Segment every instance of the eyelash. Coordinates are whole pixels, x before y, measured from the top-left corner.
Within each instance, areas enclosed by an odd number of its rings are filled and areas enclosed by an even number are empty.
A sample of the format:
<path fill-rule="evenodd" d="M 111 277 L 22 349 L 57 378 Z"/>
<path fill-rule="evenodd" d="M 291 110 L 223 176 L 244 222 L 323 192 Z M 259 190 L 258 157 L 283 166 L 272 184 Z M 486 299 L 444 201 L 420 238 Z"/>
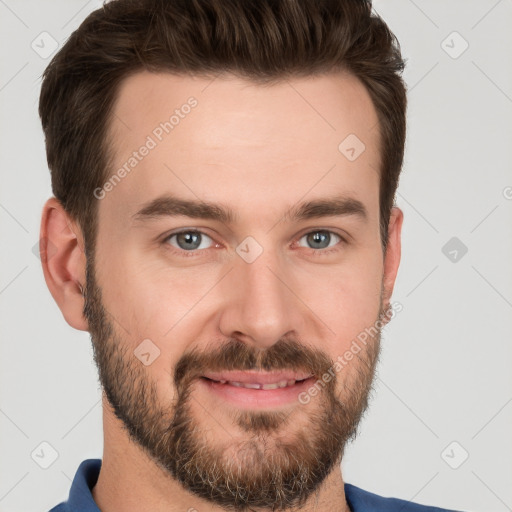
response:
<path fill-rule="evenodd" d="M 162 245 L 166 245 L 172 253 L 182 257 L 198 257 L 201 253 L 207 249 L 197 249 L 188 251 L 175 248 L 168 243 L 171 238 L 183 233 L 193 233 L 208 237 L 216 244 L 212 237 L 202 231 L 195 229 L 184 229 L 167 235 L 161 242 Z M 298 242 L 304 237 L 310 234 L 319 232 L 328 233 L 337 237 L 341 240 L 331 248 L 319 249 L 315 249 L 309 248 L 310 254 L 320 257 L 340 250 L 338 246 L 347 244 L 349 242 L 339 234 L 331 230 L 325 229 L 314 229 L 303 234 L 298 238 Z"/>

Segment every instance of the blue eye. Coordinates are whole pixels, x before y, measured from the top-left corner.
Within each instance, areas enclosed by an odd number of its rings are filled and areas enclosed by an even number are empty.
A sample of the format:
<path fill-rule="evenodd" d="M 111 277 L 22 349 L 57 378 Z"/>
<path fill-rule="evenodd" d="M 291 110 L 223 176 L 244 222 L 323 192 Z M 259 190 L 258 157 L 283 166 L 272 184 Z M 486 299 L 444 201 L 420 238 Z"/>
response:
<path fill-rule="evenodd" d="M 168 236 L 160 243 L 170 245 L 170 250 L 179 256 L 190 257 L 208 254 L 208 252 L 202 252 L 203 250 L 219 246 L 212 238 L 203 232 L 196 229 L 189 229 L 173 233 Z M 310 254 L 319 257 L 341 249 L 337 247 L 341 243 L 346 243 L 345 239 L 339 235 L 329 230 L 318 229 L 309 232 L 302 236 L 298 242 L 298 246 L 307 248 Z"/>
<path fill-rule="evenodd" d="M 174 247 L 186 251 L 193 251 L 201 249 L 206 249 L 209 247 L 205 239 L 209 240 L 210 242 L 214 242 L 209 236 L 199 231 L 189 230 L 172 234 L 163 241 L 168 243 Z"/>
<path fill-rule="evenodd" d="M 300 244 L 300 240 L 306 239 L 307 246 L 311 249 L 325 249 L 337 244 L 337 243 L 343 239 L 338 235 L 330 231 L 325 230 L 311 231 L 299 239 L 299 245 L 304 246 Z"/>

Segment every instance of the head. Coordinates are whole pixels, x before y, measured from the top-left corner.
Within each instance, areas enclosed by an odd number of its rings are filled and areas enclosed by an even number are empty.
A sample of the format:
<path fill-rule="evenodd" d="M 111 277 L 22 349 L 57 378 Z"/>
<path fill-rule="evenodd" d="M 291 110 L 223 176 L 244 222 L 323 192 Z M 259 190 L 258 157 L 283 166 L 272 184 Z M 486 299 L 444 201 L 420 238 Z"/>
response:
<path fill-rule="evenodd" d="M 393 205 L 404 153 L 406 100 L 398 42 L 367 1 L 271 2 L 115 0 L 89 15 L 57 54 L 44 73 L 39 109 L 45 135 L 54 196 L 43 210 L 42 237 L 55 247 L 53 257 L 42 258 L 46 282 L 70 326 L 90 331 L 101 382 L 110 408 L 130 436 L 161 469 L 195 495 L 227 507 L 290 507 L 304 502 L 336 467 L 367 406 L 380 346 L 380 329 L 390 318 L 388 311 L 399 262 L 402 212 Z M 246 389 L 220 382 L 227 371 L 268 377 L 293 376 L 282 390 Z"/>

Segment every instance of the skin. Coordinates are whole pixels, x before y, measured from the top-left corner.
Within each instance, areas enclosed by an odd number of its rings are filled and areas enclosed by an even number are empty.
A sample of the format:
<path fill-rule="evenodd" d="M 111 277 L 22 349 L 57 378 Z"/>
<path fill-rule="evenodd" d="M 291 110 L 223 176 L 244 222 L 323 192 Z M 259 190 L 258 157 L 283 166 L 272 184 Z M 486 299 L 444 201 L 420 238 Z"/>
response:
<path fill-rule="evenodd" d="M 194 95 L 199 103 L 136 167 L 99 201 L 99 227 L 95 260 L 96 280 L 102 291 L 102 302 L 121 342 L 132 352 L 145 339 L 150 339 L 160 348 L 160 356 L 143 371 L 155 384 L 161 404 L 174 404 L 178 394 L 169 378 L 179 358 L 192 349 L 208 351 L 234 337 L 253 349 L 267 350 L 284 337 L 308 341 L 309 346 L 335 359 L 349 348 L 352 340 L 378 318 L 381 306 L 389 305 L 400 261 L 402 211 L 394 206 L 390 220 L 388 248 L 384 256 L 379 231 L 379 141 L 377 115 L 365 87 L 352 75 L 336 74 L 297 79 L 265 87 L 228 75 L 212 79 L 142 72 L 125 79 L 120 89 L 111 127 L 115 154 L 113 172 L 123 165 L 162 121 Z M 189 492 L 165 473 L 129 436 L 104 395 L 104 462 L 92 495 L 102 512 L 140 510 L 140 504 L 152 511 L 224 510 Z M 50 198 L 43 208 L 41 232 L 56 248 L 56 255 L 42 262 L 47 285 L 69 325 L 80 330 L 91 330 L 83 313 L 84 299 L 78 286 L 86 281 L 84 245 L 80 227 L 69 217 L 55 198 Z M 131 218 L 146 202 L 166 192 L 187 200 L 200 199 L 230 207 L 239 217 L 232 224 L 180 216 L 160 218 L 137 224 Z M 192 414 L 205 431 L 212 446 L 223 446 L 250 435 L 232 422 L 233 405 L 213 396 L 203 387 L 195 386 Z M 288 221 L 285 212 L 301 201 L 344 195 L 361 200 L 369 215 L 365 222 L 355 215 Z M 342 474 L 337 465 L 302 510 L 349 510 L 344 494 Z M 162 243 L 163 237 L 183 228 L 196 228 L 208 236 L 194 257 L 185 257 L 175 240 Z M 281 436 L 292 441 L 300 428 L 310 428 L 307 420 L 312 410 L 296 403 L 277 408 L 294 417 Z M 346 238 L 347 244 L 334 238 L 328 254 L 307 245 L 305 234 L 325 229 Z M 365 144 L 366 150 L 352 163 L 337 148 L 347 134 L 355 134 Z M 247 236 L 253 237 L 264 250 L 254 262 L 246 263 L 235 250 Z M 355 357 L 337 378 L 335 392 L 342 399 L 361 362 Z M 310 407 L 320 407 L 322 394 L 313 398 Z"/>

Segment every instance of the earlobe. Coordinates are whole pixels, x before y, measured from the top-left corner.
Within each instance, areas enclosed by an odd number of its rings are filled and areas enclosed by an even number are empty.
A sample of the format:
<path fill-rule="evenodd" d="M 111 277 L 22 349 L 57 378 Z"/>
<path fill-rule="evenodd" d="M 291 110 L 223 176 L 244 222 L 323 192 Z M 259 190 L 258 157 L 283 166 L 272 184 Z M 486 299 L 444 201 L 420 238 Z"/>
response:
<path fill-rule="evenodd" d="M 53 197 L 47 200 L 43 208 L 40 233 L 40 253 L 44 276 L 50 292 L 56 302 L 68 324 L 76 329 L 87 331 L 88 327 L 87 322 L 82 313 L 84 304 L 83 289 L 85 285 L 85 275 L 86 261 L 81 230 L 71 219 L 58 200 Z"/>
<path fill-rule="evenodd" d="M 383 307 L 386 308 L 389 306 L 401 258 L 401 230 L 403 222 L 403 213 L 401 209 L 396 206 L 392 208 L 388 228 L 388 243 L 384 261 L 383 284 L 384 293 L 383 300 Z"/>

